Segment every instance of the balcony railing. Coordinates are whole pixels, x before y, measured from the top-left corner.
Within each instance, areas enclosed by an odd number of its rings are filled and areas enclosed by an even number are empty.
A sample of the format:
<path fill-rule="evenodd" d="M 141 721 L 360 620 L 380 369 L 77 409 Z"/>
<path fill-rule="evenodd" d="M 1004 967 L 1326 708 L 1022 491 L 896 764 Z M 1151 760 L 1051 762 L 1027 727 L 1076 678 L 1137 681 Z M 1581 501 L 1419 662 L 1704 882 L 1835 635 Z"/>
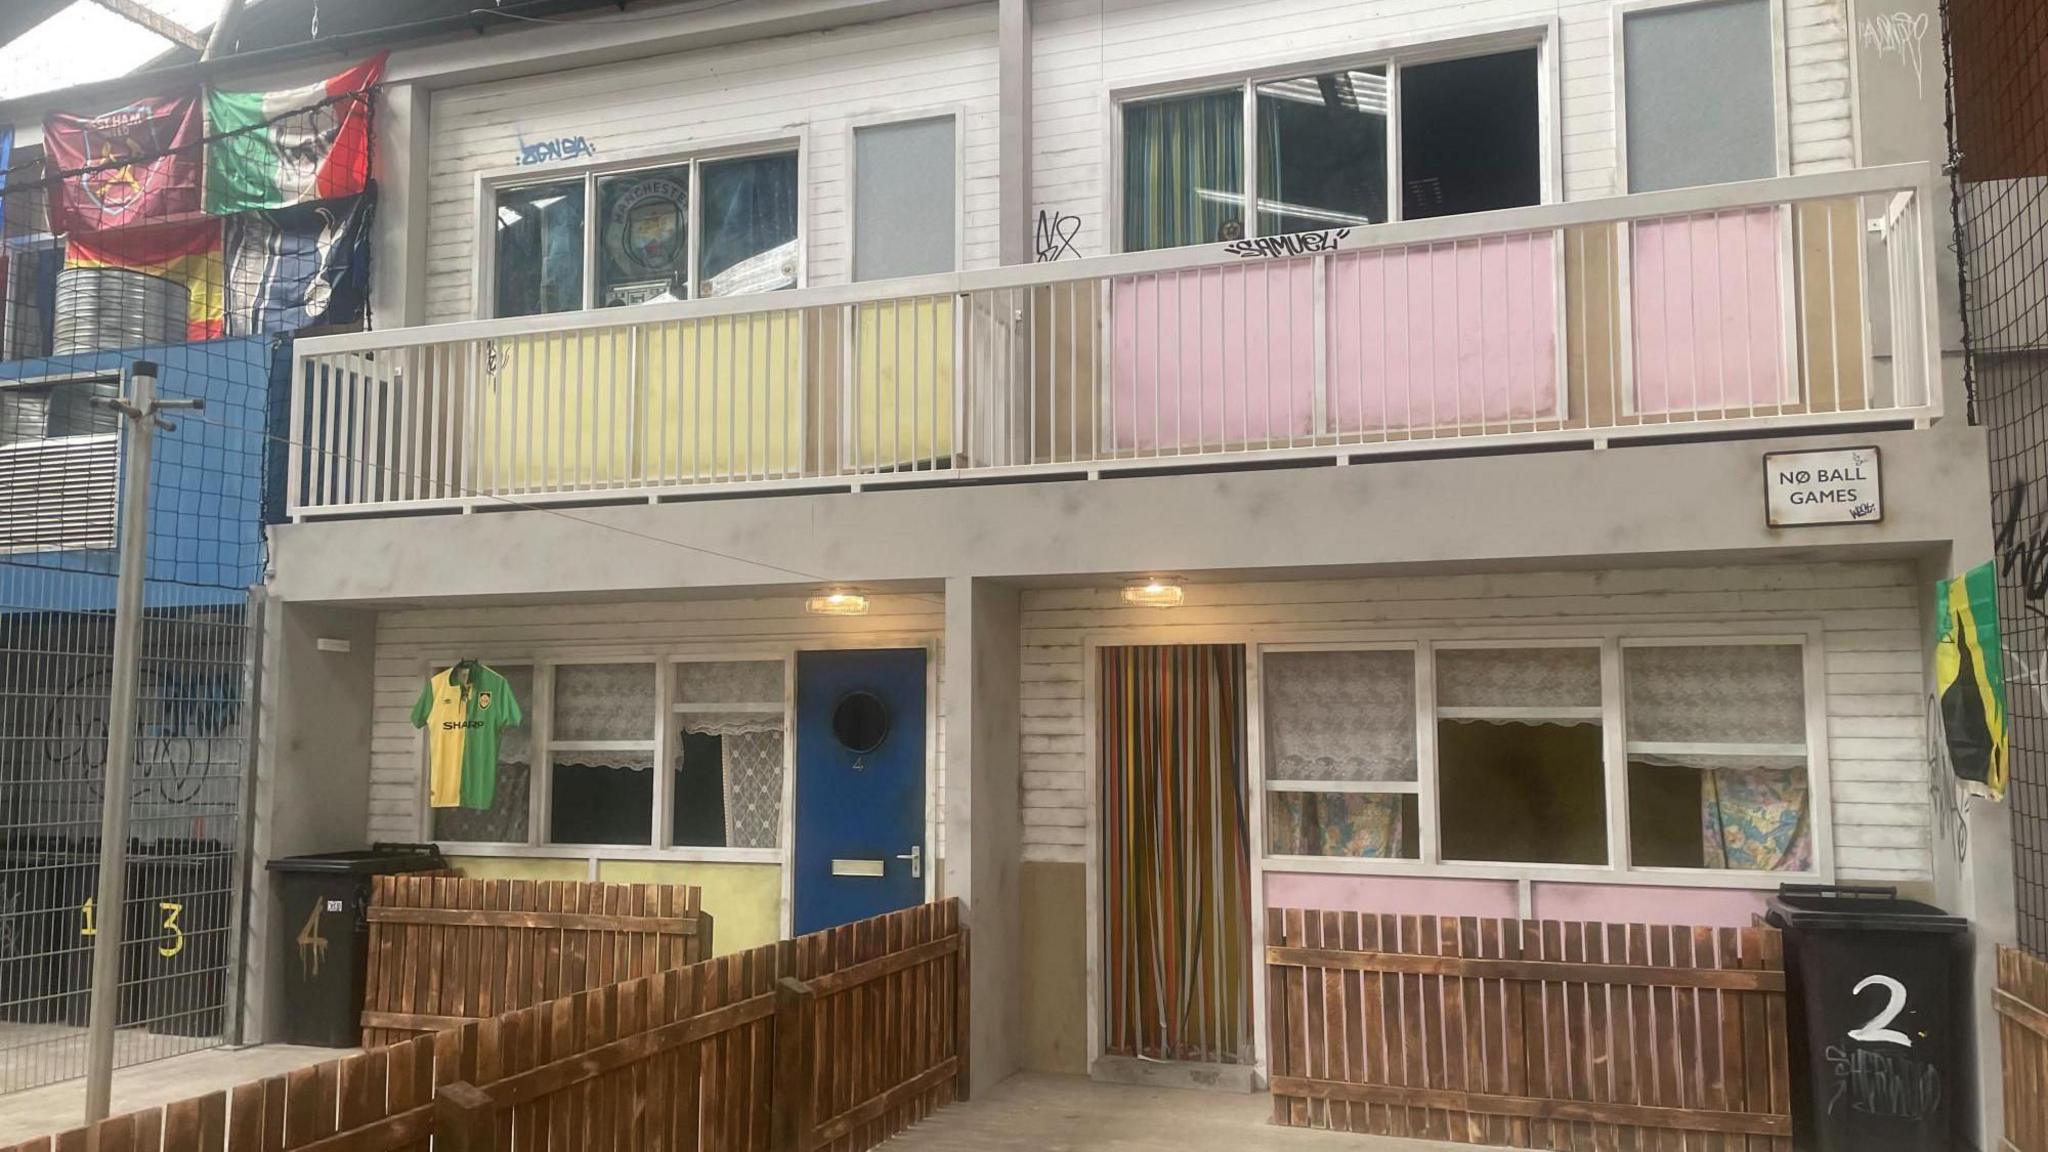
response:
<path fill-rule="evenodd" d="M 1375 455 L 1932 420 L 1941 413 L 1932 167 L 1909 164 L 1173 250 L 772 294 L 302 339 L 295 353 L 289 507 L 298 516 L 555 501 L 650 500 L 751 487 L 839 487 Z"/>

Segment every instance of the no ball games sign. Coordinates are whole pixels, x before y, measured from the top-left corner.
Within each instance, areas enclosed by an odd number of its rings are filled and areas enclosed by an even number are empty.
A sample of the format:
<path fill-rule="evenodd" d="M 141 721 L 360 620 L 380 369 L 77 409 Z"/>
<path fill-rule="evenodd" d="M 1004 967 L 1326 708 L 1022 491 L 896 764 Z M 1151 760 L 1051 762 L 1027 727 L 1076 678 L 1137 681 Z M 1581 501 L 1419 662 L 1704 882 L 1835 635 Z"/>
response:
<path fill-rule="evenodd" d="M 1880 455 L 1877 447 L 1861 447 L 1815 451 L 1768 453 L 1763 458 L 1768 525 L 1774 527 L 1881 522 L 1883 515 Z"/>

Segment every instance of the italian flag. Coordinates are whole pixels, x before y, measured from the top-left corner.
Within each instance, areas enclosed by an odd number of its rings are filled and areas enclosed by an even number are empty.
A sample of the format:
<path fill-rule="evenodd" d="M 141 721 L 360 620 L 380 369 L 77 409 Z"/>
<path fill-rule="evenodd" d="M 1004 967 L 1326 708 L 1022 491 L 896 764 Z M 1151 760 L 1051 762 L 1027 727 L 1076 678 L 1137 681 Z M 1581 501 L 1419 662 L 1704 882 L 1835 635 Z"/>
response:
<path fill-rule="evenodd" d="M 218 215 L 277 208 L 357 194 L 365 190 L 369 174 L 371 140 L 369 91 L 381 77 L 387 56 L 380 54 L 320 83 L 271 92 L 208 92 L 205 211 Z"/>

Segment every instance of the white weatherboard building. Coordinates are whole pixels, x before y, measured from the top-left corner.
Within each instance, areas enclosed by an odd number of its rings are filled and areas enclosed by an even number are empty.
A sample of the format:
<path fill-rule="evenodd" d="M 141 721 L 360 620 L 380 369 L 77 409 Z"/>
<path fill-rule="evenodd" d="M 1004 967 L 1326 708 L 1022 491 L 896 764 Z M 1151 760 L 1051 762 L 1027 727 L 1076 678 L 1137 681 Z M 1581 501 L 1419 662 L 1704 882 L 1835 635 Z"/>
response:
<path fill-rule="evenodd" d="M 1180 0 L 768 0 L 658 9 L 397 49 L 380 96 L 376 330 L 296 343 L 288 524 L 273 530 L 261 854 L 433 838 L 473 875 L 699 883 L 722 951 L 938 894 L 963 897 L 974 929 L 974 1073 L 1110 1070 L 1138 1055 L 1266 1066 L 1266 907 L 1746 926 L 1781 882 L 1888 884 L 1971 918 L 1980 979 L 2013 917 L 2003 809 L 1955 803 L 1930 730 L 1932 582 L 1992 557 L 1984 438 L 1964 418 L 1936 42 L 1861 35 L 1866 0 Z M 1175 916 L 1214 915 L 1247 961 L 1206 992 L 1202 1036 L 1155 1037 L 1133 1013 L 1121 920 L 1138 881 L 1194 860 L 1218 885 L 1176 896 Z M 414 701 L 433 670 L 477 658 L 508 677 L 528 721 L 506 735 L 492 810 L 431 810 Z M 1206 800 L 1133 792 L 1131 763 L 1208 763 Z"/>

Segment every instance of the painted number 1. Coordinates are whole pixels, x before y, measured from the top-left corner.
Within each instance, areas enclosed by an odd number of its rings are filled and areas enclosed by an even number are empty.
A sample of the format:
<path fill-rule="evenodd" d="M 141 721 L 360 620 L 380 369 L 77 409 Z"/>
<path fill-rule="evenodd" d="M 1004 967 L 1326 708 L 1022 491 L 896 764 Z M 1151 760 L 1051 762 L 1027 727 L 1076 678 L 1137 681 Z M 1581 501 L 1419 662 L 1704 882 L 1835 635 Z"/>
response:
<path fill-rule="evenodd" d="M 159 910 L 165 914 L 162 925 L 163 930 L 171 936 L 171 944 L 159 944 L 157 950 L 160 956 L 167 959 L 175 957 L 181 953 L 185 945 L 185 934 L 178 922 L 184 908 L 184 904 L 167 901 L 159 901 Z M 83 926 L 79 935 L 86 937 L 97 936 L 97 931 L 94 920 L 94 899 L 88 898 L 81 907 Z"/>
<path fill-rule="evenodd" d="M 1852 988 L 1852 996 L 1858 996 L 1870 987 L 1881 987 L 1889 993 L 1889 999 L 1884 1008 L 1861 1027 L 1851 1030 L 1847 1035 L 1852 1039 L 1868 1043 L 1890 1043 L 1911 1048 L 1912 1040 L 1906 1034 L 1890 1027 L 1891 1023 L 1905 1010 L 1907 999 L 1907 990 L 1898 980 L 1884 975 L 1869 975 Z"/>

